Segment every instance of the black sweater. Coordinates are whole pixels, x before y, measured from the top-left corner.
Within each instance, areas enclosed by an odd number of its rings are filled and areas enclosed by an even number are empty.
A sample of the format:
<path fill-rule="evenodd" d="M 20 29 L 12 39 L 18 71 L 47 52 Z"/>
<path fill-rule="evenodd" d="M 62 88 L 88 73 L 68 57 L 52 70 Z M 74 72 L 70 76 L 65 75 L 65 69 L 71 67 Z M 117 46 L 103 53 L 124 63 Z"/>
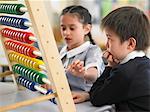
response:
<path fill-rule="evenodd" d="M 116 106 L 116 111 L 141 111 L 150 111 L 150 59 L 144 56 L 145 57 L 138 57 L 134 59 L 132 59 L 127 62 L 123 64 L 117 65 L 117 66 L 113 68 L 109 67 L 106 67 L 103 73 L 96 81 L 93 85 L 89 93 L 90 93 L 90 100 L 93 105 L 98 106 L 113 104 L 117 105 Z"/>

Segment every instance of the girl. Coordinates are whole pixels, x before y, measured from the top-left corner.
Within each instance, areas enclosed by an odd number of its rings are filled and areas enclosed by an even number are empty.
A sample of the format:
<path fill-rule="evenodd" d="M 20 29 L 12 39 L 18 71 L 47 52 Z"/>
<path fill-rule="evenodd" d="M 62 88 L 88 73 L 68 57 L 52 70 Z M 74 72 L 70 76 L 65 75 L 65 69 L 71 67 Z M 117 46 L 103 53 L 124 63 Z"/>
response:
<path fill-rule="evenodd" d="M 78 6 L 75 5 L 67 7 L 62 11 L 60 18 L 61 32 L 61 33 L 67 45 L 63 47 L 60 52 L 62 62 L 66 71 L 66 73 L 71 90 L 80 91 L 89 91 L 91 87 L 93 82 L 95 82 L 102 72 L 104 68 L 104 65 L 102 59 L 102 52 L 99 47 L 95 44 L 91 36 L 90 32 L 92 27 L 91 23 L 92 23 L 91 19 L 91 15 L 87 9 L 81 6 Z M 87 38 L 88 36 L 90 41 L 85 41 L 86 36 Z"/>

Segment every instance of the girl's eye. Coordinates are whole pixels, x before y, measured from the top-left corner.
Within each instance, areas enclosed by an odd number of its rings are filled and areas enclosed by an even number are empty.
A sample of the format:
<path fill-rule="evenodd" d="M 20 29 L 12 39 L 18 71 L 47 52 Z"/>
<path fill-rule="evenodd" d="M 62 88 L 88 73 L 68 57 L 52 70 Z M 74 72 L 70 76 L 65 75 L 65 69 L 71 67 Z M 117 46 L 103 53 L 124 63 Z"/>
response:
<path fill-rule="evenodd" d="M 76 28 L 70 28 L 71 31 L 72 29 L 72 31 Z"/>

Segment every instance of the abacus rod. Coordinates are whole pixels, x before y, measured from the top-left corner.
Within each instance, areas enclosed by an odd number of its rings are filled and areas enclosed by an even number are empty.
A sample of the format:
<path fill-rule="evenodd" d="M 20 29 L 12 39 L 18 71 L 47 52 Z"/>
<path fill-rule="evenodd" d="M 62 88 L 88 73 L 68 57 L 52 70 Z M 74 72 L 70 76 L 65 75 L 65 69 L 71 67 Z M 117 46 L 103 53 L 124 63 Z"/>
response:
<path fill-rule="evenodd" d="M 46 67 L 43 65 L 39 65 L 39 69 L 40 68 L 46 71 Z"/>
<path fill-rule="evenodd" d="M 33 55 L 34 53 L 37 57 L 38 56 L 42 57 L 42 55 L 40 51 L 33 51 Z"/>
<path fill-rule="evenodd" d="M 37 85 L 35 85 L 34 88 L 44 94 L 48 93 L 47 92 L 47 90 Z"/>
<path fill-rule="evenodd" d="M 32 36 L 29 36 L 29 40 L 31 40 L 35 42 L 37 42 L 38 41 L 36 37 Z"/>
<path fill-rule="evenodd" d="M 19 10 L 22 12 L 27 12 L 27 8 L 25 7 L 21 7 Z"/>
<path fill-rule="evenodd" d="M 51 82 L 46 78 L 42 78 L 42 81 L 47 84 L 51 85 Z"/>
<path fill-rule="evenodd" d="M 41 96 L 36 97 L 38 98 L 33 98 L 29 100 L 24 101 L 9 105 L 1 107 L 0 108 L 0 112 L 2 112 L 14 109 L 21 107 L 30 105 L 36 103 L 41 102 L 46 100 L 51 99 L 56 97 L 56 93 L 52 93 L 47 95 Z"/>
<path fill-rule="evenodd" d="M 32 23 L 28 22 L 24 22 L 24 25 L 30 27 L 32 26 Z"/>

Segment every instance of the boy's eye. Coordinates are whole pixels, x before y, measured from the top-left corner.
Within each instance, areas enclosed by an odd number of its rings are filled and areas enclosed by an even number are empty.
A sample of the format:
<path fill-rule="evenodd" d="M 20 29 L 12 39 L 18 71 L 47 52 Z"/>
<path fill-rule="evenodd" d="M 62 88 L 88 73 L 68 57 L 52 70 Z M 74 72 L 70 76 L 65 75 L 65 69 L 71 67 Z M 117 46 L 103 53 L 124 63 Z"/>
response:
<path fill-rule="evenodd" d="M 110 38 L 110 35 L 108 34 L 105 35 L 107 36 L 105 37 Z"/>

